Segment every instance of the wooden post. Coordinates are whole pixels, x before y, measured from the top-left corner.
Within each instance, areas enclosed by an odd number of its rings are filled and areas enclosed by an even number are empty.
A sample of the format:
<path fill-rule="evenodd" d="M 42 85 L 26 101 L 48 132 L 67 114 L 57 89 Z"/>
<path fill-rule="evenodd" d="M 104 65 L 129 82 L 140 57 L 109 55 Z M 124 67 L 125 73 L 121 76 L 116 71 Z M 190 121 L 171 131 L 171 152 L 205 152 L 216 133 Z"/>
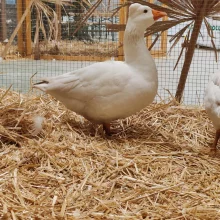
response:
<path fill-rule="evenodd" d="M 180 103 L 183 96 L 184 91 L 187 78 L 189 72 L 193 57 L 197 40 L 199 35 L 202 24 L 204 17 L 206 11 L 205 11 L 207 7 L 208 1 L 205 1 L 202 8 L 199 10 L 195 20 L 191 36 L 189 42 L 185 57 L 185 58 L 178 84 L 177 89 L 175 96 L 176 100 Z"/>
<path fill-rule="evenodd" d="M 166 56 L 167 54 L 167 31 L 164 31 L 161 36 L 161 46 L 162 56 Z M 163 21 L 167 21 L 168 19 L 167 15 L 166 17 L 163 18 Z"/>
<path fill-rule="evenodd" d="M 18 32 L 18 31 L 21 27 L 28 13 L 30 13 L 30 10 L 34 0 L 30 0 L 30 1 L 23 14 L 20 20 L 19 20 L 17 25 L 15 29 L 10 37 L 9 41 L 6 45 L 1 55 L 2 59 L 3 57 L 4 59 L 7 54 L 8 50 L 12 43 L 14 39 Z"/>
<path fill-rule="evenodd" d="M 152 43 L 152 35 L 150 35 L 146 37 L 146 43 L 148 49 L 151 45 Z M 147 0 L 147 2 L 153 3 L 153 0 Z M 151 52 L 152 54 L 152 49 Z"/>
<path fill-rule="evenodd" d="M 4 41 L 7 37 L 6 19 L 6 1 L 4 0 L 0 0 L 0 4 L 1 2 L 0 7 L 1 5 L 0 9 L 1 7 L 0 14 L 0 41 Z"/>
<path fill-rule="evenodd" d="M 155 56 L 156 53 L 158 57 L 165 56 L 166 56 L 167 50 L 167 31 L 164 31 L 161 35 L 161 39 L 160 46 L 159 50 L 151 50 L 151 54 Z M 153 41 L 152 39 L 152 35 L 151 35 L 147 37 L 146 38 L 146 44 L 148 48 L 152 45 Z M 166 16 L 161 19 L 164 21 L 168 20 L 168 17 Z M 153 3 L 153 0 L 147 0 L 151 3 Z M 164 5 L 163 5 L 164 7 L 166 6 Z"/>
<path fill-rule="evenodd" d="M 124 55 L 123 46 L 120 45 L 123 45 L 124 35 L 124 30 L 120 30 L 119 33 L 119 42 L 118 55 L 118 59 L 119 61 L 123 61 L 124 59 Z M 125 9 L 126 11 L 125 7 L 124 7 L 120 9 L 119 14 L 119 19 L 120 25 L 122 25 L 126 23 L 126 13 Z M 125 2 L 125 0 L 120 0 L 120 4 L 124 4 Z"/>
<path fill-rule="evenodd" d="M 25 41 L 25 55 L 27 56 L 32 54 L 31 36 L 31 15 L 30 11 L 29 11 L 25 19 L 25 38 L 26 36 Z M 30 2 L 30 0 L 24 0 L 25 9 L 27 8 Z"/>
<path fill-rule="evenodd" d="M 39 13 L 40 12 L 36 11 L 36 27 L 34 41 L 34 60 L 40 60 L 40 55 L 39 40 L 39 21 L 40 23 L 39 19 L 40 19 Z"/>
<path fill-rule="evenodd" d="M 24 55 L 24 46 L 23 31 L 23 24 L 19 29 L 17 34 L 18 40 L 18 51 L 23 57 Z M 17 0 L 16 4 L 17 10 L 17 21 L 20 21 L 22 17 L 23 11 L 23 0 Z"/>
<path fill-rule="evenodd" d="M 61 15 L 61 5 L 56 4 L 55 8 L 56 6 L 56 10 L 58 21 L 58 27 L 57 40 L 61 40 L 61 18 L 62 20 Z"/>

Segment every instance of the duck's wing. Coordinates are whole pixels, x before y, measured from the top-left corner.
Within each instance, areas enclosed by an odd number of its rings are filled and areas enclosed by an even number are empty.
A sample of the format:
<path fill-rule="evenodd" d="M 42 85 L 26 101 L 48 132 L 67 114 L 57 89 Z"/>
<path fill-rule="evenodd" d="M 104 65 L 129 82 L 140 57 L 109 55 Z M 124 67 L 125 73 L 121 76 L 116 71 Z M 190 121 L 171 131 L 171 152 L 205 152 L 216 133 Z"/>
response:
<path fill-rule="evenodd" d="M 85 101 L 94 97 L 95 96 L 106 96 L 117 93 L 122 91 L 127 84 L 128 84 L 131 77 L 131 69 L 123 62 L 111 61 L 102 62 L 93 64 L 87 67 L 82 68 L 78 70 L 61 75 L 55 77 L 47 78 L 43 79 L 42 82 L 36 83 L 33 87 L 41 90 L 50 94 L 59 99 L 60 96 L 65 96 L 65 98 L 75 98 L 80 100 Z"/>

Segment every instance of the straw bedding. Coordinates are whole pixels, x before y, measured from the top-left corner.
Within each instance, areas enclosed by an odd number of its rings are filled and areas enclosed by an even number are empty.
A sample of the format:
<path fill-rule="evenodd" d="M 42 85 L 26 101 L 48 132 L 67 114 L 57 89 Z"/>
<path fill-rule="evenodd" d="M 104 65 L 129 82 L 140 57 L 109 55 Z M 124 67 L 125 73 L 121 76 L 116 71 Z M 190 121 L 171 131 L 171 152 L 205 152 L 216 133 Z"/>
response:
<path fill-rule="evenodd" d="M 0 139 L 1 143 L 0 154 L 0 208 L 1 219 L 213 219 L 220 219 L 220 192 L 219 167 L 220 159 L 219 154 L 210 151 L 210 144 L 213 140 L 214 134 L 214 129 L 202 108 L 190 108 L 179 105 L 174 105 L 174 102 L 153 104 L 134 116 L 117 122 L 113 126 L 120 126 L 123 132 L 109 138 L 103 136 L 101 127 L 93 126 L 83 118 L 67 110 L 60 103 L 48 96 L 23 96 L 11 91 L 0 90 Z M 33 120 L 35 116 L 43 117 L 42 131 L 37 136 L 33 135 Z"/>
<path fill-rule="evenodd" d="M 6 56 L 5 59 L 9 60 L 22 58 L 23 57 L 19 54 L 17 45 L 12 44 L 9 48 Z M 6 44 L 0 42 L 0 53 L 1 55 L 4 50 Z"/>
<path fill-rule="evenodd" d="M 113 57 L 117 56 L 118 50 L 118 43 L 116 42 L 101 42 L 85 43 L 82 41 L 73 40 L 71 41 L 66 40 L 64 41 L 55 42 L 53 41 L 49 42 L 46 44 L 43 42 L 40 43 L 40 48 L 41 54 L 59 55 L 74 56 L 85 56 L 96 56 Z"/>
<path fill-rule="evenodd" d="M 53 41 L 49 41 L 48 43 L 42 42 L 40 42 L 39 46 L 41 55 L 56 55 L 75 56 L 87 56 L 116 57 L 118 53 L 118 43 L 116 42 L 103 42 L 85 43 L 81 41 L 74 40 L 70 41 L 64 40 L 66 41 L 59 41 L 57 42 Z M 11 45 L 7 54 L 6 59 L 16 59 L 21 58 L 23 57 L 19 54 L 18 49 L 16 45 Z M 5 45 L 1 43 L 0 44 L 0 54 L 4 49 Z"/>

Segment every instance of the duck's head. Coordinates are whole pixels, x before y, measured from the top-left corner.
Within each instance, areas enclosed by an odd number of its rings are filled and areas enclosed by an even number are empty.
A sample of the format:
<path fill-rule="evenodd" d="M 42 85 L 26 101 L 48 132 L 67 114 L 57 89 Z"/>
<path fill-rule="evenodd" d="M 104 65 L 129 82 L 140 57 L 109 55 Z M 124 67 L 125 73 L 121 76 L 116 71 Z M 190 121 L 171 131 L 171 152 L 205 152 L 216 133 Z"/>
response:
<path fill-rule="evenodd" d="M 167 15 L 165 12 L 158 11 L 151 8 L 147 6 L 142 5 L 137 3 L 133 3 L 129 8 L 129 23 L 131 23 L 136 26 L 136 28 L 140 27 L 139 28 L 144 30 L 154 24 L 156 20 L 163 17 Z"/>

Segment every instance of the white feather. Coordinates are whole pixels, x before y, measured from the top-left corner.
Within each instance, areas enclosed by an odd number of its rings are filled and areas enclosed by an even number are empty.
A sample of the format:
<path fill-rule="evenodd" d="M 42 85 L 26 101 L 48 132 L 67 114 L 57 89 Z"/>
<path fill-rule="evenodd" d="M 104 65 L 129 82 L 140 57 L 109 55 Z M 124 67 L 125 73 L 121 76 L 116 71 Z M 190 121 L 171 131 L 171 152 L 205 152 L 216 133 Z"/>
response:
<path fill-rule="evenodd" d="M 43 125 L 44 117 L 40 116 L 35 116 L 33 117 L 33 121 L 32 132 L 31 130 L 32 135 L 36 136 L 42 131 L 43 127 Z"/>

